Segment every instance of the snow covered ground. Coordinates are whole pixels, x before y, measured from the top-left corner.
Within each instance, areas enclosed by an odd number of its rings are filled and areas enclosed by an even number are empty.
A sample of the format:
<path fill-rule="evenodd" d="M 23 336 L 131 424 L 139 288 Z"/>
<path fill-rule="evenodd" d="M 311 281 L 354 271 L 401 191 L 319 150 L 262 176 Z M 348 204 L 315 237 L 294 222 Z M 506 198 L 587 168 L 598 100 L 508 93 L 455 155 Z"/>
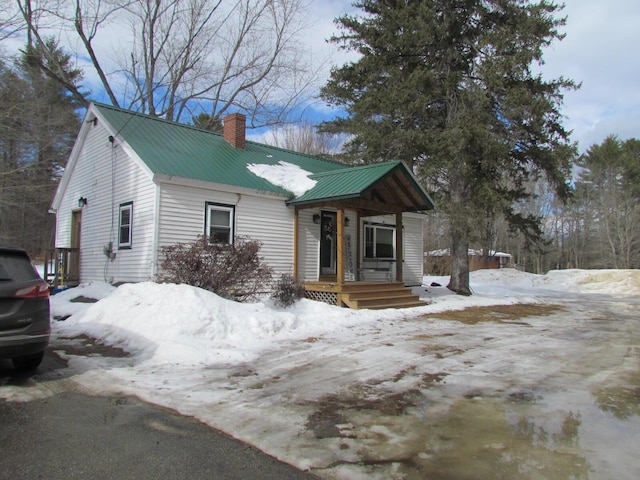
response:
<path fill-rule="evenodd" d="M 132 395 L 198 418 L 284 461 L 327 478 L 426 478 L 442 474 L 449 478 L 469 478 L 461 468 L 478 473 L 492 465 L 485 478 L 513 473 L 521 478 L 586 478 L 584 471 L 598 478 L 639 478 L 640 471 L 636 461 L 640 409 L 633 406 L 634 397 L 622 403 L 632 412 L 624 418 L 599 418 L 606 409 L 594 399 L 601 390 L 611 404 L 612 388 L 640 388 L 638 308 L 640 272 L 631 270 L 553 271 L 541 276 L 507 269 L 473 272 L 471 277 L 472 297 L 461 297 L 431 283 L 447 284 L 447 278 L 425 277 L 424 286 L 414 289 L 429 305 L 403 310 L 356 311 L 304 300 L 287 309 L 277 308 L 267 299 L 260 303 L 237 304 L 200 289 L 181 285 L 147 283 L 123 285 L 89 284 L 62 292 L 50 298 L 54 315 L 70 317 L 53 323 L 52 349 L 84 334 L 129 353 L 124 358 L 73 355 L 60 350 L 74 373 L 59 387 L 52 383 L 35 388 L 3 387 L 0 396 L 18 402 L 55 394 L 58 388 L 72 388 L 93 394 Z M 525 304 L 551 307 L 527 318 L 469 322 L 438 318 L 438 314 L 475 307 Z M 79 296 L 101 300 L 93 304 L 71 302 Z M 596 323 L 613 314 L 616 322 Z M 602 434 L 616 439 L 613 446 Z M 486 432 L 503 432 L 494 438 Z"/>

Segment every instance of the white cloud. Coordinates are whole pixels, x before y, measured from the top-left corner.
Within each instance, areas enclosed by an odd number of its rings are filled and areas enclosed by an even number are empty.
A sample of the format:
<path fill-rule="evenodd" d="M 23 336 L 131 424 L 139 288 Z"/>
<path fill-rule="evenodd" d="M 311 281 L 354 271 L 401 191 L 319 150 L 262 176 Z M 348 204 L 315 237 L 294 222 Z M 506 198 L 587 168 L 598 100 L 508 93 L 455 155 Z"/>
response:
<path fill-rule="evenodd" d="M 579 142 L 579 149 L 584 152 L 590 145 L 601 142 L 607 135 L 616 134 L 622 139 L 640 136 L 638 129 L 640 122 L 640 90 L 637 85 L 640 74 L 640 64 L 637 60 L 636 46 L 640 43 L 640 30 L 636 27 L 640 16 L 640 3 L 634 0 L 619 0 L 615 2 L 603 2 L 596 0 L 566 0 L 566 7 L 562 14 L 567 15 L 567 24 L 562 31 L 566 36 L 564 40 L 553 45 L 546 51 L 543 73 L 550 78 L 563 76 L 582 84 L 579 90 L 565 94 L 563 113 L 567 116 L 566 127 L 573 131 L 572 139 Z"/>

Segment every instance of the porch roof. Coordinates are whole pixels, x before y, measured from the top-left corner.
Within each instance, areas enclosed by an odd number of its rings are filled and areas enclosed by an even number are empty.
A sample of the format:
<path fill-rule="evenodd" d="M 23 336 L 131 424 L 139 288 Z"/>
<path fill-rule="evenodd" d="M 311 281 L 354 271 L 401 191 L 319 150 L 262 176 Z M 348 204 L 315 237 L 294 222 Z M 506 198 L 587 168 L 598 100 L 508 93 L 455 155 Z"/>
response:
<path fill-rule="evenodd" d="M 393 213 L 409 211 L 419 211 L 430 210 L 434 208 L 434 203 L 409 170 L 400 160 L 357 167 L 351 167 L 310 175 L 309 178 L 316 181 L 316 185 L 305 193 L 288 201 L 288 205 L 309 207 L 317 205 L 340 205 L 375 212 Z"/>

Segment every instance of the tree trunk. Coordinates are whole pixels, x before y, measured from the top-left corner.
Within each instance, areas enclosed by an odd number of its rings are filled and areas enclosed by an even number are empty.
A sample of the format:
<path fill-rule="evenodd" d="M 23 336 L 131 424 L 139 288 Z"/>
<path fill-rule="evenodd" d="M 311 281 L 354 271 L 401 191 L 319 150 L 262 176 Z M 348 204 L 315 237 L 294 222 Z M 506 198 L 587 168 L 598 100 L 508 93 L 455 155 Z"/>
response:
<path fill-rule="evenodd" d="M 469 262 L 468 249 L 469 243 L 466 228 L 452 221 L 451 230 L 451 274 L 450 281 L 447 288 L 458 294 L 465 295 L 471 295 L 469 284 Z"/>
<path fill-rule="evenodd" d="M 450 174 L 450 192 L 451 212 L 450 216 L 451 256 L 451 272 L 450 281 L 447 288 L 461 295 L 471 295 L 469 284 L 469 258 L 468 254 L 469 242 L 469 214 L 465 203 L 469 201 L 466 182 L 462 175 L 458 172 L 454 172 Z"/>

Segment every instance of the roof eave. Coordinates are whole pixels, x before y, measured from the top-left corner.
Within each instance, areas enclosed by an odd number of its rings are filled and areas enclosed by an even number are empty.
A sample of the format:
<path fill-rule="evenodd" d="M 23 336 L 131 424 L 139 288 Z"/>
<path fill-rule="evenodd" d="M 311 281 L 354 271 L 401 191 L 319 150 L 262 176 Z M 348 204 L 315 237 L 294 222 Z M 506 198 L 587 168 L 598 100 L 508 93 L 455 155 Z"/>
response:
<path fill-rule="evenodd" d="M 318 197 L 317 198 L 303 199 L 292 198 L 286 202 L 287 205 L 296 206 L 323 203 L 334 202 L 339 201 L 360 198 L 362 193 L 358 192 L 359 193 L 353 193 L 336 196 Z"/>
<path fill-rule="evenodd" d="M 283 193 L 271 190 L 261 190 L 253 188 L 207 181 L 158 173 L 153 175 L 153 182 L 157 184 L 161 183 L 182 186 L 203 188 L 213 190 L 218 190 L 233 193 L 253 195 L 273 198 L 275 197 L 285 201 L 291 200 L 292 194 Z"/>

